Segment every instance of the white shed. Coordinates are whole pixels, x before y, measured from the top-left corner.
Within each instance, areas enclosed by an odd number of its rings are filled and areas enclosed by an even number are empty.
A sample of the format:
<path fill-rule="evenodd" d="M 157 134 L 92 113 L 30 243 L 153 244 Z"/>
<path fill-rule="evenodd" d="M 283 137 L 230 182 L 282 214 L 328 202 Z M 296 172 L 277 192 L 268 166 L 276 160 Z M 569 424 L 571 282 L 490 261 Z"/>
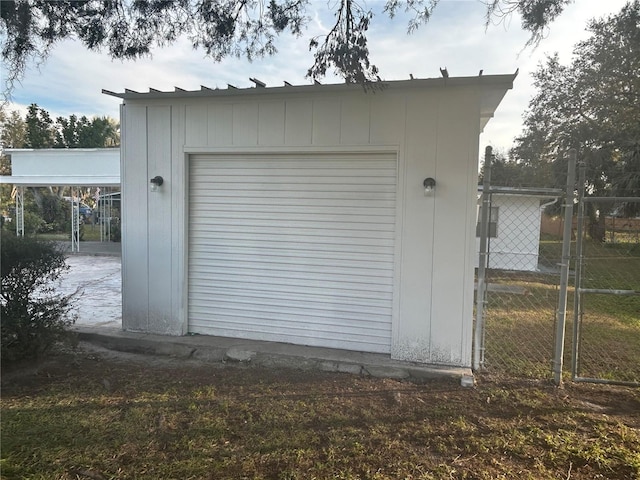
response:
<path fill-rule="evenodd" d="M 175 335 L 193 333 L 385 353 L 399 360 L 470 367 L 473 313 L 477 167 L 479 134 L 512 84 L 516 75 L 388 81 L 384 89 L 367 92 L 355 84 L 215 89 L 106 93 L 121 98 L 123 210 L 123 326 L 125 330 Z M 435 187 L 427 193 L 423 182 L 435 178 Z"/>
<path fill-rule="evenodd" d="M 541 188 L 507 187 L 494 186 L 491 190 L 491 210 L 489 219 L 488 238 L 488 268 L 518 271 L 538 271 L 541 222 L 541 212 L 549 202 L 555 202 L 562 194 L 561 189 Z M 479 252 L 480 240 L 481 200 L 478 200 L 478 221 L 476 229 L 476 252 Z M 475 258 L 475 267 L 479 264 L 479 254 Z"/>

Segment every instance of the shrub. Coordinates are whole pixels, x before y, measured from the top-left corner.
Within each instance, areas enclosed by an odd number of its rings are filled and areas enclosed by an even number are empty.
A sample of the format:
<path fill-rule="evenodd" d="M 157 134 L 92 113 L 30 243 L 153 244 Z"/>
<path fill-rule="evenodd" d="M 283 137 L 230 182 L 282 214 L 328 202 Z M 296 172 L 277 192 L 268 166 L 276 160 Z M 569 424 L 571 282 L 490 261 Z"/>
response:
<path fill-rule="evenodd" d="M 24 210 L 24 228 L 25 234 L 29 235 L 33 235 L 40 232 L 45 225 L 44 220 L 36 213 L 30 211 Z M 14 226 L 15 229 L 15 223 Z"/>
<path fill-rule="evenodd" d="M 1 234 L 2 247 L 0 251 L 0 264 L 1 284 L 0 288 L 1 324 L 1 357 L 3 361 L 13 361 L 28 358 L 35 358 L 44 353 L 58 341 L 71 339 L 72 335 L 65 329 L 75 322 L 75 318 L 69 314 L 75 294 L 65 295 L 56 294 L 53 284 L 67 268 L 63 251 L 55 243 L 31 237 L 18 237 L 5 231 Z"/>

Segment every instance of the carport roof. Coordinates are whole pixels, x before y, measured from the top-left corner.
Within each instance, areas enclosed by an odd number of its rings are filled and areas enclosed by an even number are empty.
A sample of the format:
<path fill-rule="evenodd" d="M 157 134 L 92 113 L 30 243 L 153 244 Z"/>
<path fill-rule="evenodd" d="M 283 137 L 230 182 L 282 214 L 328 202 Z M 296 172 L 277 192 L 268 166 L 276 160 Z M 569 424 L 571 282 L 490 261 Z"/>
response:
<path fill-rule="evenodd" d="M 0 176 L 0 184 L 10 184 L 20 186 L 84 186 L 82 187 L 97 186 L 103 187 L 112 186 L 120 186 L 120 178 L 113 176 L 67 176 L 45 175 L 30 175 L 28 176 Z"/>
<path fill-rule="evenodd" d="M 7 149 L 3 152 L 11 156 L 12 176 L 0 176 L 0 184 L 10 184 L 20 186 L 98 186 L 103 187 L 120 185 L 120 148 L 50 148 L 48 149 Z"/>

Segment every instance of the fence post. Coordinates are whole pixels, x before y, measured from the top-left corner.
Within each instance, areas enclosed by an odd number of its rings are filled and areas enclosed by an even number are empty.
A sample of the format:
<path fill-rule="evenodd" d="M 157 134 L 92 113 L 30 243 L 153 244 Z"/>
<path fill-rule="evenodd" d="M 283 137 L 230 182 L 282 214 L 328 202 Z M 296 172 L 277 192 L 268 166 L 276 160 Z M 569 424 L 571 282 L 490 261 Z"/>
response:
<path fill-rule="evenodd" d="M 577 201 L 578 201 L 577 221 L 576 240 L 576 250 L 575 254 L 576 258 L 575 267 L 574 294 L 574 308 L 572 356 L 571 371 L 573 380 L 577 379 L 578 371 L 581 312 L 581 293 L 582 277 L 583 255 L 583 247 L 584 235 L 583 231 L 584 221 L 584 199 L 586 175 L 586 165 L 582 160 L 579 164 L 578 181 L 577 189 L 578 193 Z"/>
<path fill-rule="evenodd" d="M 485 280 L 488 255 L 487 248 L 488 229 L 490 214 L 490 195 L 492 152 L 492 146 L 487 146 L 485 150 L 482 199 L 480 230 L 479 265 L 477 279 L 476 304 L 476 320 L 474 336 L 474 350 L 473 369 L 476 370 L 484 366 L 484 342 L 485 338 L 484 317 L 484 311 L 486 291 L 486 285 Z"/>
<path fill-rule="evenodd" d="M 566 316 L 568 283 L 570 260 L 570 253 L 574 195 L 576 168 L 576 158 L 577 154 L 575 149 L 570 149 L 569 154 L 565 202 L 564 223 L 560 285 L 556 323 L 555 345 L 553 365 L 554 381 L 556 385 L 560 385 L 562 381 L 563 362 Z"/>

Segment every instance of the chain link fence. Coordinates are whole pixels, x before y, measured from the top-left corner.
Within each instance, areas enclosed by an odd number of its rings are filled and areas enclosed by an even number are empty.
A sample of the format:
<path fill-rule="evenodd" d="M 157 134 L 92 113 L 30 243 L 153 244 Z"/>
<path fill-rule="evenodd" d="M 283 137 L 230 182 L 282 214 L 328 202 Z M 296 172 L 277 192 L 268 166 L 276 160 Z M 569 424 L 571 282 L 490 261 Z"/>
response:
<path fill-rule="evenodd" d="M 604 198 L 584 197 L 584 192 L 580 192 L 577 225 L 576 266 L 572 374 L 573 380 L 640 385 L 640 216 L 640 198 Z"/>
<path fill-rule="evenodd" d="M 476 330 L 474 350 L 474 368 L 485 372 L 532 378 L 550 378 L 553 374 L 561 381 L 563 364 L 574 380 L 636 384 L 640 383 L 640 216 L 640 198 L 608 199 L 587 198 L 580 191 L 576 205 L 571 194 L 558 189 L 510 188 L 490 185 L 490 169 L 478 201 L 477 245 L 478 257 Z M 563 237 L 572 243 L 563 249 Z M 562 305 L 565 298 L 567 305 L 565 318 Z M 584 179 L 578 179 L 578 185 L 585 185 Z"/>
<path fill-rule="evenodd" d="M 551 369 L 554 347 L 555 322 L 558 299 L 562 245 L 562 228 L 541 234 L 542 219 L 546 217 L 544 212 L 546 208 L 561 201 L 562 194 L 561 190 L 491 187 L 488 194 L 489 224 L 487 239 L 484 304 L 484 350 L 480 360 L 480 367 L 485 370 L 518 376 L 537 377 L 548 377 Z M 480 252 L 480 235 L 481 225 L 479 222 L 477 245 Z M 481 205 L 478 219 L 483 218 Z"/>

